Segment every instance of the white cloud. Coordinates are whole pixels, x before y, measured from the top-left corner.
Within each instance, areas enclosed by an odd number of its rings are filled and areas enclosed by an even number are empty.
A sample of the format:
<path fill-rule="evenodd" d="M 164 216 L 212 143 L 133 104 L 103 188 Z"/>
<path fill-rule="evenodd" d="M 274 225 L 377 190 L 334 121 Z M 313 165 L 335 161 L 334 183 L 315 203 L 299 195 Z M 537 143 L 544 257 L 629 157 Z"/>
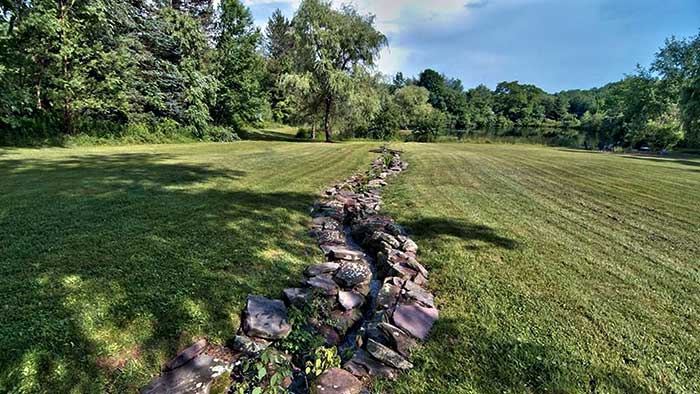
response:
<path fill-rule="evenodd" d="M 380 59 L 378 63 L 379 70 L 387 74 L 392 74 L 402 69 L 411 54 L 411 49 L 392 45 L 392 41 L 398 41 L 403 31 L 410 29 L 430 28 L 434 27 L 443 28 L 458 21 L 462 22 L 473 13 L 474 6 L 482 6 L 487 4 L 487 0 L 331 0 L 334 6 L 338 7 L 344 4 L 352 4 L 361 12 L 375 15 L 377 28 L 390 38 L 389 47 L 382 50 Z M 273 4 L 288 4 L 293 10 L 299 6 L 301 0 L 245 0 L 245 4 L 250 7 Z"/>

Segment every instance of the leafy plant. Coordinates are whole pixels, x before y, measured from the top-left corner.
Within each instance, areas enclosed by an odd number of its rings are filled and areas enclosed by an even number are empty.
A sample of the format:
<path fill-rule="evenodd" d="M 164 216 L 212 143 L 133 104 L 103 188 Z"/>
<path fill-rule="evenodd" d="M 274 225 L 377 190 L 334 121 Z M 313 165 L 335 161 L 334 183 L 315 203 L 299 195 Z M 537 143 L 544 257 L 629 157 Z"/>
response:
<path fill-rule="evenodd" d="M 336 346 L 329 348 L 322 346 L 317 348 L 309 355 L 309 359 L 306 361 L 305 372 L 307 376 L 315 377 L 320 375 L 325 371 L 332 368 L 339 368 L 341 360 L 338 354 Z"/>
<path fill-rule="evenodd" d="M 230 392 L 238 394 L 277 394 L 287 392 L 284 383 L 287 379 L 292 377 L 292 371 L 291 364 L 285 355 L 273 349 L 267 349 L 257 356 L 243 359 L 236 364 L 232 373 L 235 379 Z"/>

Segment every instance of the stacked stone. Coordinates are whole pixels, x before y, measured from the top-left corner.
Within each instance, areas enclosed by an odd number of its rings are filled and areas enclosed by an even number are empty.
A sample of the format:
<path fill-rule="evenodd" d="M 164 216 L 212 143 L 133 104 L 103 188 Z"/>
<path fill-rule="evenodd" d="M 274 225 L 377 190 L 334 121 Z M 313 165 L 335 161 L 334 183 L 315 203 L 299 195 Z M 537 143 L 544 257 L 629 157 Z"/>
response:
<path fill-rule="evenodd" d="M 311 233 L 326 257 L 326 261 L 306 267 L 302 286 L 283 290 L 284 301 L 249 294 L 242 316 L 242 325 L 230 344 L 237 357 L 260 353 L 273 342 L 287 337 L 293 328 L 288 320 L 287 305 L 306 306 L 316 297 L 323 297 L 331 311 L 322 311 L 329 319 L 308 322 L 308 326 L 324 336 L 328 345 L 338 345 L 352 332 L 353 353 L 341 369 L 335 368 L 327 371 L 318 377 L 311 388 L 312 393 L 336 394 L 343 393 L 358 394 L 363 387 L 359 379 L 373 377 L 394 379 L 400 371 L 411 368 L 410 355 L 418 340 L 425 340 L 438 315 L 432 294 L 426 290 L 428 272 L 417 260 L 417 245 L 393 219 L 379 214 L 381 202 L 380 190 L 386 183 L 387 178 L 406 169 L 408 165 L 400 159 L 400 152 L 383 148 L 372 152 L 383 153 L 372 164 L 368 173 L 355 175 L 325 191 L 324 197 L 314 205 Z M 179 390 L 181 382 L 191 385 L 192 377 L 181 372 L 183 379 L 173 379 L 173 373 L 163 374 L 143 391 L 150 393 L 183 393 L 195 391 Z M 219 369 L 231 370 L 232 365 L 216 366 L 208 365 L 195 375 L 202 377 L 195 392 L 208 393 L 210 382 L 220 374 Z M 197 360 L 206 360 L 197 346 L 197 353 L 190 349 L 174 359 L 186 366 L 182 371 L 197 370 Z"/>
<path fill-rule="evenodd" d="M 341 339 L 349 327 L 364 316 L 369 316 L 354 340 L 359 345 L 352 356 L 342 367 L 359 378 L 376 377 L 394 379 L 399 371 L 411 368 L 410 353 L 419 340 L 425 340 L 438 315 L 432 294 L 426 290 L 428 272 L 417 260 L 417 245 L 407 234 L 404 229 L 389 217 L 377 214 L 381 204 L 380 189 L 385 186 L 387 177 L 407 169 L 407 164 L 400 159 L 400 152 L 382 149 L 383 156 L 374 160 L 370 171 L 364 175 L 356 175 L 326 191 L 326 196 L 315 206 L 312 233 L 328 259 L 327 263 L 309 267 L 307 284 L 317 287 L 331 295 L 336 290 L 332 283 L 338 284 L 338 302 L 342 309 L 336 314 L 342 318 L 338 333 Z M 375 280 L 381 281 L 381 288 L 373 299 L 368 299 L 372 270 L 369 261 L 375 262 Z M 319 392 L 336 392 L 328 387 L 317 387 Z M 354 312 L 363 306 L 370 309 L 370 313 Z M 351 238 L 344 235 L 344 229 L 350 229 Z M 387 154 L 391 159 L 385 160 Z"/>

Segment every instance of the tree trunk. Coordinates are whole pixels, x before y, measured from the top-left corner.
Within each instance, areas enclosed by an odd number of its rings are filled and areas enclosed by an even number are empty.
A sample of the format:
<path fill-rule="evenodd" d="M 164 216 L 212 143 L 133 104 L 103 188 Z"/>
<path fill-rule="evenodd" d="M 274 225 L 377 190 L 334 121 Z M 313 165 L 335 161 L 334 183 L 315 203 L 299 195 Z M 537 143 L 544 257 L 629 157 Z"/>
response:
<path fill-rule="evenodd" d="M 330 143 L 331 141 L 332 143 L 331 134 L 330 112 L 331 108 L 332 100 L 329 98 L 330 99 L 326 99 L 325 103 L 324 120 L 324 128 L 326 140 L 325 142 Z"/>
<path fill-rule="evenodd" d="M 313 142 L 316 138 L 316 129 L 317 125 L 316 120 L 315 118 L 312 119 L 311 130 L 311 139 Z"/>

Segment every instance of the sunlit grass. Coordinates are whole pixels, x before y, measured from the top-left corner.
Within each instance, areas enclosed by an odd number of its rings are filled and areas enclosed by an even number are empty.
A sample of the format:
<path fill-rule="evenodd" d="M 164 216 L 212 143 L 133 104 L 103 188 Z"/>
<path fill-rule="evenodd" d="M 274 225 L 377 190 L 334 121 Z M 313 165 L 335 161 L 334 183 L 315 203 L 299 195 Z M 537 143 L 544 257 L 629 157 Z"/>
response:
<path fill-rule="evenodd" d="M 378 392 L 408 393 L 637 392 L 700 392 L 700 273 L 696 264 L 700 259 L 700 161 L 688 157 L 681 160 L 616 156 L 529 146 L 451 144 L 396 144 L 411 166 L 386 189 L 386 210 L 410 230 L 431 273 L 430 284 L 441 307 L 441 317 L 430 339 L 414 358 L 416 368 L 393 383 L 378 383 Z M 297 282 L 305 265 L 322 257 L 308 234 L 309 204 L 330 184 L 368 166 L 375 143 L 314 144 L 258 141 L 229 144 L 203 144 L 31 150 L 0 150 L 0 351 L 0 392 L 93 393 L 134 391 L 147 382 L 178 349 L 203 336 L 222 343 L 238 329 L 240 311 L 248 292 L 278 297 L 282 288 Z"/>
<path fill-rule="evenodd" d="M 388 211 L 410 229 L 419 245 L 421 261 L 431 269 L 431 283 L 442 311 L 433 335 L 414 362 L 418 367 L 392 385 L 379 384 L 379 392 L 410 393 L 521 393 L 525 392 L 618 393 L 700 392 L 700 204 L 700 160 L 611 155 L 517 145 L 432 144 L 403 146 L 410 167 L 385 193 Z"/>
<path fill-rule="evenodd" d="M 355 144 L 331 145 L 243 142 L 234 144 L 206 144 L 0 151 L 0 307 L 4 316 L 0 321 L 0 392 L 93 393 L 134 391 L 156 374 L 168 357 L 200 336 L 221 343 L 232 336 L 239 325 L 239 314 L 248 292 L 278 297 L 283 287 L 296 283 L 306 265 L 322 257 L 308 236 L 308 209 L 319 192 L 336 180 L 343 179 L 370 161 L 369 145 Z"/>

